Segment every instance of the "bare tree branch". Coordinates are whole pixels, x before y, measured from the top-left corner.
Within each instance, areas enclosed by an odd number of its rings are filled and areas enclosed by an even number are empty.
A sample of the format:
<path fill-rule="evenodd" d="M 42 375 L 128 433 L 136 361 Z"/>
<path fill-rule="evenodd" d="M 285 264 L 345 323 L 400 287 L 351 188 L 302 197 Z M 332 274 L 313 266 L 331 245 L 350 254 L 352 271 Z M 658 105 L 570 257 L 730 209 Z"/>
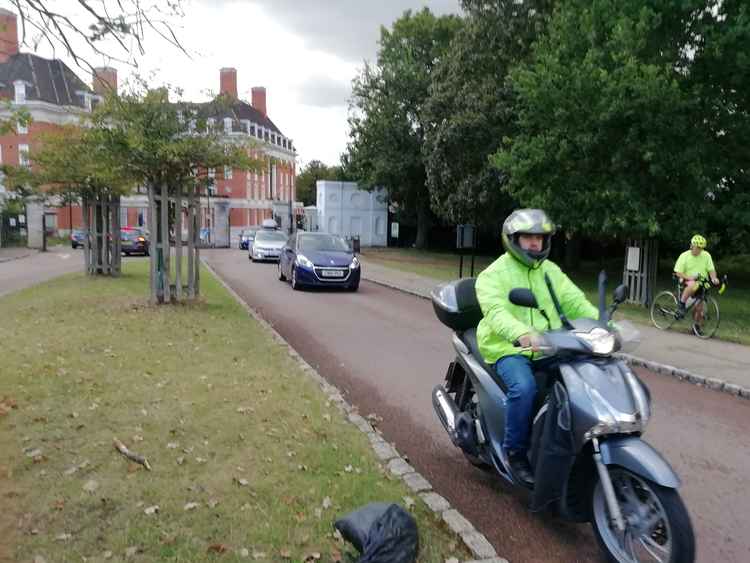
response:
<path fill-rule="evenodd" d="M 95 65 L 89 60 L 92 55 L 132 66 L 137 66 L 137 57 L 145 53 L 146 34 L 150 31 L 155 32 L 158 37 L 181 51 L 185 55 L 190 56 L 173 29 L 173 22 L 184 15 L 183 0 L 158 0 L 147 5 L 140 0 L 77 0 L 75 4 L 82 10 L 82 18 L 61 14 L 57 0 L 10 0 L 20 19 L 21 35 L 20 39 L 22 44 L 35 48 L 42 42 L 48 43 L 54 52 L 59 45 L 77 66 L 92 71 Z M 103 46 L 106 39 L 112 39 L 117 44 L 113 49 Z M 78 38 L 85 43 L 87 49 L 79 49 L 75 46 Z M 29 38 L 30 29 L 38 36 Z M 133 41 L 128 46 L 128 39 Z"/>

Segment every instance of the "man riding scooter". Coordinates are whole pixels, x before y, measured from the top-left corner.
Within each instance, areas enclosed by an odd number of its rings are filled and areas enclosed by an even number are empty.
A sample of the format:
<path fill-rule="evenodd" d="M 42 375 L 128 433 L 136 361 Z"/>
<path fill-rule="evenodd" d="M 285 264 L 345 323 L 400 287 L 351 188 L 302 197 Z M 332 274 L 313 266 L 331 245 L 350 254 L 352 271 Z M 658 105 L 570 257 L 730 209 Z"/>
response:
<path fill-rule="evenodd" d="M 544 211 L 537 209 L 519 209 L 510 214 L 503 224 L 501 238 L 505 252 L 478 276 L 475 287 L 476 295 L 484 317 L 477 328 L 477 339 L 480 352 L 487 363 L 494 365 L 495 372 L 508 388 L 505 432 L 503 445 L 511 468 L 517 478 L 529 484 L 533 484 L 533 473 L 527 457 L 532 410 L 537 390 L 533 371 L 542 367 L 544 361 L 537 352 L 539 344 L 538 332 L 562 328 L 562 323 L 557 313 L 545 281 L 545 275 L 549 276 L 557 294 L 562 311 L 569 320 L 581 318 L 597 319 L 600 313 L 586 298 L 583 292 L 548 258 L 555 229 Z M 509 291 L 515 288 L 529 288 L 539 303 L 539 310 L 514 305 L 508 300 Z"/>

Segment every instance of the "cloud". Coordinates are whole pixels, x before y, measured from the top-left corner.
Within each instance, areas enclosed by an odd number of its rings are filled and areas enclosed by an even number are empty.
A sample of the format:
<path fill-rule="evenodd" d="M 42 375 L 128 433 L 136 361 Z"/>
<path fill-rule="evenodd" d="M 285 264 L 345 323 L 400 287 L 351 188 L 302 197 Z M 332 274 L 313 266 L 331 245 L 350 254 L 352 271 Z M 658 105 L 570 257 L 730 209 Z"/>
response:
<path fill-rule="evenodd" d="M 349 83 L 323 75 L 314 75 L 303 80 L 296 89 L 297 102 L 305 105 L 326 108 L 331 107 L 346 106 L 351 93 L 351 87 Z"/>
<path fill-rule="evenodd" d="M 459 13 L 460 8 L 457 0 L 307 0 L 302 2 L 298 0 L 252 0 L 252 3 L 260 7 L 268 16 L 300 37 L 308 48 L 319 50 L 333 54 L 344 60 L 360 64 L 364 59 L 373 60 L 376 54 L 381 25 L 388 27 L 409 8 L 416 12 L 426 6 L 435 14 Z"/>

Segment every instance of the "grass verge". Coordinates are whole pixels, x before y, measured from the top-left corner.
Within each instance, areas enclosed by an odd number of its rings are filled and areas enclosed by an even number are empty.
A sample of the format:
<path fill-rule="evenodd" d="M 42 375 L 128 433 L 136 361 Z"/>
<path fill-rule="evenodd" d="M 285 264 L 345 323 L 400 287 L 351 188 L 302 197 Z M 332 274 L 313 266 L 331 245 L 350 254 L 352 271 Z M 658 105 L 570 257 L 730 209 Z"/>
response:
<path fill-rule="evenodd" d="M 443 281 L 457 278 L 459 259 L 457 255 L 450 253 L 429 252 L 412 249 L 392 249 L 367 249 L 362 254 L 365 259 L 389 267 Z M 722 296 L 712 293 L 719 303 L 721 318 L 721 323 L 715 338 L 750 345 L 750 291 L 744 282 L 746 278 L 741 276 L 735 268 L 727 290 Z M 595 305 L 598 301 L 596 285 L 599 265 L 591 263 L 585 263 L 576 271 L 566 273 L 586 292 L 588 297 Z M 618 314 L 627 319 L 651 325 L 648 309 L 633 305 L 622 305 Z M 657 281 L 657 292 L 666 289 L 674 289 L 668 261 L 660 264 L 662 274 Z M 614 262 L 606 266 L 611 288 L 622 278 L 622 264 Z M 475 260 L 475 273 L 476 275 L 497 257 L 477 256 Z M 682 322 L 670 330 L 682 330 L 686 333 L 691 333 L 690 323 Z M 464 263 L 464 276 L 470 275 L 466 257 Z M 716 265 L 721 272 L 722 263 Z"/>
<path fill-rule="evenodd" d="M 155 308 L 147 305 L 147 261 L 126 261 L 121 279 L 94 279 L 74 274 L 0 299 L 0 340 L 4 349 L 0 374 L 0 515 L 0 559 L 62 561 L 98 560 L 185 561 L 236 560 L 275 561 L 353 561 L 354 549 L 333 536 L 332 521 L 372 500 L 410 504 L 403 497 L 414 496 L 402 483 L 386 474 L 377 462 L 366 437 L 356 430 L 288 355 L 286 348 L 274 342 L 205 270 L 202 276 L 203 301 L 191 305 Z M 421 562 L 442 562 L 448 557 L 469 558 L 466 549 L 433 513 L 420 502 L 410 507 L 420 529 Z M 151 472 L 117 454 L 112 445 L 115 435 L 132 450 L 147 457 L 153 468 Z"/>

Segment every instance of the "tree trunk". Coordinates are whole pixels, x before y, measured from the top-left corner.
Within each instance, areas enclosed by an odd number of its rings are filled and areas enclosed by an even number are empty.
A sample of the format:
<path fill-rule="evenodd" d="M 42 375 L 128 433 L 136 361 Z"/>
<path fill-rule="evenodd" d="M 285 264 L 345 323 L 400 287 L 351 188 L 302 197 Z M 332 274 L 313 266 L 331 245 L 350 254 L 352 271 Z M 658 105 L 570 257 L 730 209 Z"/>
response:
<path fill-rule="evenodd" d="M 579 267 L 581 258 L 581 242 L 580 238 L 572 234 L 566 234 L 565 257 L 565 270 L 574 270 Z"/>
<path fill-rule="evenodd" d="M 112 215 L 113 247 L 111 269 L 111 275 L 120 277 L 121 272 L 121 258 L 122 254 L 120 233 L 121 229 L 120 218 L 120 211 L 121 209 L 119 196 L 112 196 L 112 207 L 111 205 Z"/>
<path fill-rule="evenodd" d="M 417 204 L 417 232 L 415 246 L 418 249 L 423 249 L 427 248 L 428 240 L 428 235 L 431 221 L 430 220 L 429 202 L 425 198 L 420 198 Z"/>

